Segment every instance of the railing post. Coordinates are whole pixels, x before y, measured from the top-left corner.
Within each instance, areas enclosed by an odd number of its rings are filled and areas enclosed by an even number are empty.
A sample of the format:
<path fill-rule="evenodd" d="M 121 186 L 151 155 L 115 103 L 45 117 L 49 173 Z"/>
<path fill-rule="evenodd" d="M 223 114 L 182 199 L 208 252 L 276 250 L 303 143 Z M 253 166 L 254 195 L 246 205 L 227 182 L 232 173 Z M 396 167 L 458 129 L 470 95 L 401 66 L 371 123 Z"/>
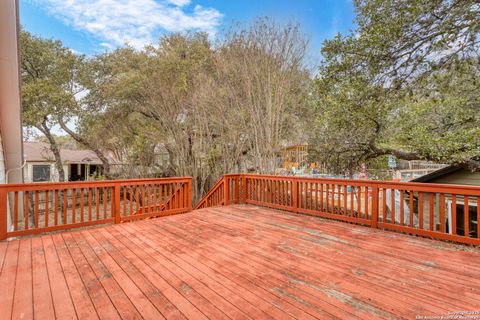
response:
<path fill-rule="evenodd" d="M 298 189 L 298 183 L 297 179 L 293 178 L 292 177 L 293 191 L 293 210 L 294 212 L 298 212 L 298 202 L 299 198 Z"/>
<path fill-rule="evenodd" d="M 372 188 L 372 207 L 371 226 L 373 228 L 378 228 L 378 200 L 379 190 L 378 185 L 373 185 Z M 368 197 L 368 191 L 367 193 L 367 197 Z M 365 200 L 368 201 L 368 198 Z M 368 215 L 368 211 L 366 214 Z"/>
<path fill-rule="evenodd" d="M 247 202 L 248 192 L 247 183 L 247 179 L 246 175 L 242 175 L 241 178 L 242 176 L 243 188 L 243 201 L 245 205 Z"/>
<path fill-rule="evenodd" d="M 223 199 L 224 197 L 223 205 L 226 206 L 229 204 L 229 183 L 228 176 L 224 176 L 223 178 L 224 188 L 224 192 Z"/>
<path fill-rule="evenodd" d="M 188 208 L 188 211 L 191 211 L 192 209 L 192 197 L 193 199 L 192 190 L 192 178 L 189 178 L 187 184 L 187 196 L 188 200 L 187 204 Z"/>
<path fill-rule="evenodd" d="M 7 193 L 6 189 L 0 189 L 0 240 L 5 240 L 7 237 L 7 223 L 8 217 L 7 219 L 8 212 L 7 197 Z"/>
<path fill-rule="evenodd" d="M 239 203 L 240 199 L 240 182 L 239 184 L 240 175 L 239 175 L 235 177 L 235 199 L 234 203 L 237 204 Z"/>
<path fill-rule="evenodd" d="M 121 222 L 121 218 L 120 201 L 121 196 L 120 195 L 121 187 L 119 183 L 115 183 L 114 188 L 114 198 L 112 202 L 113 202 L 114 208 L 114 214 L 115 214 L 114 218 L 114 222 L 117 224 Z"/>

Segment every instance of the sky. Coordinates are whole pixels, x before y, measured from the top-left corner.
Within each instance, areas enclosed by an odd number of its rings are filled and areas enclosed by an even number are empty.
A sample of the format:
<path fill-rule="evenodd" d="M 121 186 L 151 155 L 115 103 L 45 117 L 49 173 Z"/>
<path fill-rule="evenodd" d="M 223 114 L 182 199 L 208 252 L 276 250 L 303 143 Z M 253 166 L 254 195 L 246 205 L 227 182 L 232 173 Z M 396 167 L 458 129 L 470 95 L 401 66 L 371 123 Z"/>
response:
<path fill-rule="evenodd" d="M 57 39 L 77 53 L 89 56 L 111 50 L 127 43 L 139 49 L 147 44 L 155 44 L 160 36 L 172 32 L 197 31 L 207 32 L 212 40 L 233 23 L 247 23 L 260 16 L 269 16 L 281 23 L 291 21 L 300 23 L 305 34 L 311 40 L 308 55 L 309 63 L 316 64 L 321 60 L 320 50 L 323 40 L 334 37 L 338 32 L 345 33 L 354 28 L 353 0 L 20 0 L 20 22 L 25 30 L 42 37 Z"/>

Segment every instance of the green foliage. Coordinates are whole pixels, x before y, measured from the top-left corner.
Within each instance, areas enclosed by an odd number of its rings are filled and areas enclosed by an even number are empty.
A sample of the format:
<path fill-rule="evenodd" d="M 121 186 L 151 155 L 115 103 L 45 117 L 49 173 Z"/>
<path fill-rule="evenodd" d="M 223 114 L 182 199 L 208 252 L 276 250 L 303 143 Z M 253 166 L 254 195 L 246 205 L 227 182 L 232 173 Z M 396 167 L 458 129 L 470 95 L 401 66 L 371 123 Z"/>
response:
<path fill-rule="evenodd" d="M 322 51 L 324 59 L 315 83 L 316 103 L 316 119 L 312 143 L 317 149 L 319 159 L 338 172 L 351 171 L 363 163 L 386 154 L 392 154 L 405 160 L 422 159 L 450 163 L 466 163 L 480 155 L 478 140 L 479 128 L 479 86 L 478 77 L 480 69 L 479 58 L 479 23 L 480 7 L 473 1 L 381 0 L 359 0 L 355 2 L 358 28 L 347 35 L 340 35 L 325 42 Z"/>
<path fill-rule="evenodd" d="M 46 128 L 51 128 L 56 122 L 56 115 L 63 113 L 67 113 L 76 107 L 75 94 L 75 79 L 77 76 L 77 67 L 81 62 L 81 58 L 72 53 L 69 49 L 63 47 L 59 41 L 47 40 L 34 36 L 27 32 L 22 32 L 20 38 L 22 51 L 21 58 L 22 96 L 23 117 L 25 125 L 35 127 L 42 131 Z"/>

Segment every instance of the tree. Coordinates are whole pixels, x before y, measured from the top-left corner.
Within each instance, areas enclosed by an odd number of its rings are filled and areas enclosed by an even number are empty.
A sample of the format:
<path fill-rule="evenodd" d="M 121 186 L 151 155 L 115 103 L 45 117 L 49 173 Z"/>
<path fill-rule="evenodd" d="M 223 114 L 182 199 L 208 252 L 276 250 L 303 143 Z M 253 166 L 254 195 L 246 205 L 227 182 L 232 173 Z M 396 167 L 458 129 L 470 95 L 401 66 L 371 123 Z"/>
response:
<path fill-rule="evenodd" d="M 336 171 L 350 171 L 357 168 L 359 164 L 389 154 L 405 160 L 422 159 L 433 161 L 462 164 L 476 170 L 480 169 L 480 164 L 476 159 L 480 154 L 480 146 L 478 142 L 479 114 L 480 108 L 478 96 L 479 88 L 478 76 L 479 72 L 479 20 L 480 10 L 476 1 L 376 0 L 360 0 L 355 2 L 358 28 L 345 36 L 339 35 L 325 42 L 322 51 L 324 59 L 315 82 L 316 113 L 315 128 L 312 142 L 316 145 L 319 159 L 328 164 Z"/>
<path fill-rule="evenodd" d="M 57 124 L 57 115 L 68 112 L 76 107 L 75 95 L 77 91 L 76 80 L 76 71 L 81 59 L 75 55 L 58 41 L 48 40 L 34 36 L 27 32 L 22 32 L 20 37 L 22 50 L 21 59 L 22 94 L 23 117 L 24 123 L 27 127 L 33 127 L 40 131 L 47 139 L 54 157 L 60 181 L 65 181 L 65 174 L 62 163 L 59 147 L 52 132 L 53 126 Z"/>
<path fill-rule="evenodd" d="M 294 140 L 299 134 L 297 124 L 305 119 L 303 112 L 309 83 L 308 73 L 304 66 L 304 58 L 308 45 L 308 41 L 302 33 L 299 25 L 290 24 L 280 25 L 269 19 L 258 19 L 249 27 L 243 30 L 234 30 L 227 35 L 225 42 L 219 52 L 219 68 L 223 75 L 223 79 L 220 83 L 226 104 L 231 106 L 230 110 L 238 116 L 236 123 L 242 125 L 243 136 L 239 137 L 246 140 L 246 146 L 255 171 L 263 173 L 273 173 L 277 166 L 277 159 L 283 143 Z"/>
<path fill-rule="evenodd" d="M 301 116 L 297 111 L 303 104 L 308 76 L 302 64 L 307 42 L 301 34 L 298 26 L 291 25 L 281 26 L 267 20 L 259 20 L 246 30 L 235 30 L 227 35 L 221 43 L 213 47 L 206 34 L 198 33 L 184 35 L 172 34 L 161 38 L 158 45 L 139 50 L 126 47 L 95 57 L 89 61 L 89 75 L 83 83 L 88 91 L 81 104 L 83 111 L 77 115 L 78 124 L 75 132 L 95 144 L 94 148 L 111 151 L 122 156 L 132 169 L 124 173 L 131 177 L 135 168 L 149 168 L 141 174 L 193 176 L 193 191 L 195 200 L 208 190 L 223 173 L 244 170 L 253 163 L 257 171 L 270 172 L 274 171 L 275 160 L 283 142 L 295 135 L 293 123 Z M 159 166 L 155 158 L 155 151 L 164 148 L 170 157 L 166 167 Z"/>

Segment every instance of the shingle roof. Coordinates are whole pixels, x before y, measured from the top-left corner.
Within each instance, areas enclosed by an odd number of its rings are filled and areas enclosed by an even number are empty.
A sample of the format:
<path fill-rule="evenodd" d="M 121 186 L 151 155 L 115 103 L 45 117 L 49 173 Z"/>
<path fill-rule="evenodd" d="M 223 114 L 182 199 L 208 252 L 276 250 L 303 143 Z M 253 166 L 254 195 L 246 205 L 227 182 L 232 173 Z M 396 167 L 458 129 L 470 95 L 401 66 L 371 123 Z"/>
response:
<path fill-rule="evenodd" d="M 51 162 L 55 161 L 54 156 L 50 149 L 50 145 L 48 143 L 40 142 L 24 142 L 24 151 L 25 157 L 27 162 Z M 63 162 L 68 163 L 83 163 L 98 164 L 102 164 L 98 157 L 97 157 L 93 151 L 89 150 L 77 150 L 61 149 L 60 154 Z"/>

